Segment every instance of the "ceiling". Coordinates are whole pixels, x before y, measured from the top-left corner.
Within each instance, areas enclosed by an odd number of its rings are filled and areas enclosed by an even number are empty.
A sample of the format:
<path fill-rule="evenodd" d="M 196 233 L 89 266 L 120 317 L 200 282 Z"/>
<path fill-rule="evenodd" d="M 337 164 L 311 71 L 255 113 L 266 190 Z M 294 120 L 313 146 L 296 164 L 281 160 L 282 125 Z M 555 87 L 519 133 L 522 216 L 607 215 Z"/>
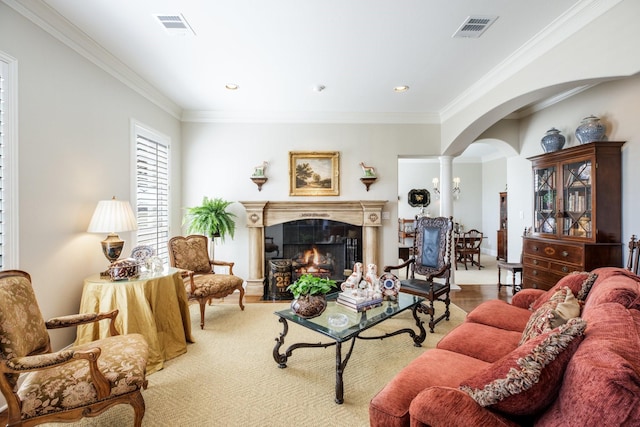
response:
<path fill-rule="evenodd" d="M 248 117 L 305 119 L 338 117 L 349 118 L 394 117 L 402 122 L 439 122 L 441 113 L 481 80 L 510 62 L 526 56 L 526 52 L 540 40 L 568 36 L 557 28 L 596 0 L 347 0 L 218 0 L 214 1 L 192 0 L 2 0 L 14 7 L 28 9 L 87 55 L 139 87 L 147 85 L 146 94 L 156 91 L 155 100 L 181 118 L 188 114 L 214 117 Z M 452 36 L 469 16 L 498 17 L 479 38 L 456 38 Z M 193 33 L 185 35 L 171 35 L 161 24 L 156 15 L 183 16 Z M 394 92 L 394 86 L 409 85 L 407 92 Z M 238 90 L 225 89 L 226 84 L 238 84 Z"/>

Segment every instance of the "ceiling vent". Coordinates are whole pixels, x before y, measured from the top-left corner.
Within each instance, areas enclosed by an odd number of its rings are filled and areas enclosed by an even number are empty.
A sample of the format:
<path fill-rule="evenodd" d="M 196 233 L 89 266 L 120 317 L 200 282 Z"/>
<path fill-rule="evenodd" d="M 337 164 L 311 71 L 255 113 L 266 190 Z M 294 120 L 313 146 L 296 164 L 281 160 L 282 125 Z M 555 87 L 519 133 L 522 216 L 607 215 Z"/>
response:
<path fill-rule="evenodd" d="M 196 35 L 182 14 L 176 14 L 174 15 L 155 15 L 159 22 L 167 32 L 171 35 L 179 35 L 183 36 L 190 35 Z"/>
<path fill-rule="evenodd" d="M 463 23 L 452 36 L 454 38 L 479 38 L 498 18 L 498 16 L 486 16 L 476 15 L 467 17 Z"/>

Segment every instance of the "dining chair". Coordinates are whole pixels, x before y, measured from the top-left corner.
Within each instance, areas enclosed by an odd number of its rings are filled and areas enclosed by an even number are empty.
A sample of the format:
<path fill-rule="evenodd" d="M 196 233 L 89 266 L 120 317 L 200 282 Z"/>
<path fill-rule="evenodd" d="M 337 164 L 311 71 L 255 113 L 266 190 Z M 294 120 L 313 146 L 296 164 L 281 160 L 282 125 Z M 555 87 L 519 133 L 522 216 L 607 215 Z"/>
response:
<path fill-rule="evenodd" d="M 33 290 L 30 274 L 19 270 L 0 271 L 0 389 L 6 401 L 5 421 L 7 426 L 32 426 L 44 423 L 70 422 L 99 415 L 109 408 L 119 404 L 128 404 L 133 407 L 135 427 L 141 426 L 145 411 L 145 404 L 140 390 L 147 387 L 146 370 L 148 355 L 148 344 L 141 334 L 119 335 L 114 325 L 118 310 L 102 313 L 77 314 L 55 318 L 44 321 Z M 81 325 L 99 321 L 109 321 L 110 337 L 53 352 L 47 330 Z"/>
<path fill-rule="evenodd" d="M 480 263 L 481 247 L 483 239 L 483 233 L 475 229 L 471 229 L 460 236 L 456 240 L 455 268 L 457 269 L 459 261 L 464 264 L 466 270 L 468 270 L 467 263 L 468 262 L 472 265 L 470 266 L 477 265 L 479 270 L 483 267 Z M 477 261 L 475 261 L 475 257 L 477 254 Z"/>
<path fill-rule="evenodd" d="M 200 326 L 204 329 L 204 315 L 206 303 L 211 304 L 212 299 L 224 298 L 237 290 L 239 294 L 239 307 L 244 310 L 243 300 L 244 296 L 243 279 L 233 274 L 233 267 L 236 263 L 209 259 L 208 248 L 208 237 L 201 235 L 190 235 L 188 236 L 177 236 L 170 239 L 168 243 L 170 262 L 171 266 L 183 270 L 182 276 L 185 281 L 185 289 L 189 300 L 193 300 L 199 302 L 201 319 Z M 229 274 L 222 274 L 214 272 L 214 266 L 224 266 Z"/>
<path fill-rule="evenodd" d="M 406 268 L 406 279 L 401 281 L 400 291 L 425 298 L 425 302 L 419 306 L 419 311 L 430 315 L 429 328 L 433 333 L 435 325 L 443 319 L 449 320 L 451 261 L 451 251 L 453 222 L 452 217 L 419 217 L 416 221 L 413 249 L 414 256 L 400 265 L 384 267 L 384 272 Z M 445 306 L 445 313 L 435 318 L 435 301 L 443 302 Z M 416 275 L 425 277 L 424 278 L 416 277 Z"/>

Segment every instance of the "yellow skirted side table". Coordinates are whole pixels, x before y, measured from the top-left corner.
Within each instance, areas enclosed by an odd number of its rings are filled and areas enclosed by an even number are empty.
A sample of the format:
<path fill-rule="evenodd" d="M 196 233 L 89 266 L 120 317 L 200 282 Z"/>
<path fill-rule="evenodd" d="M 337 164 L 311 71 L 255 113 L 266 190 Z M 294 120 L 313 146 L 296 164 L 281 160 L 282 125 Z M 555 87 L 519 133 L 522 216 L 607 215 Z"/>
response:
<path fill-rule="evenodd" d="M 136 280 L 112 281 L 101 279 L 98 273 L 85 279 L 79 313 L 103 312 L 118 309 L 119 313 L 116 320 L 116 328 L 121 334 L 140 333 L 146 338 L 149 346 L 149 359 L 146 372 L 150 374 L 162 369 L 164 361 L 186 353 L 187 349 L 187 342 L 193 342 L 188 301 L 179 269 L 169 268 L 160 273 L 144 273 Z M 108 337 L 108 322 L 102 321 L 78 327 L 76 345 Z"/>

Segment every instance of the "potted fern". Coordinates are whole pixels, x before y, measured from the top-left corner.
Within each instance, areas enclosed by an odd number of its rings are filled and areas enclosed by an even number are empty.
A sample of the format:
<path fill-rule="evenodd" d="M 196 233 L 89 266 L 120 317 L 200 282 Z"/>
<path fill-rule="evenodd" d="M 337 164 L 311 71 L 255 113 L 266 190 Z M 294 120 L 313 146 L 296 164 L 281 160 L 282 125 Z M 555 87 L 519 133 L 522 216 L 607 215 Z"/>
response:
<path fill-rule="evenodd" d="M 327 305 L 326 294 L 335 288 L 336 281 L 331 279 L 318 277 L 311 274 L 304 274 L 298 278 L 295 282 L 288 286 L 287 290 L 293 294 L 294 298 L 291 304 L 292 310 L 299 316 L 305 318 L 311 318 L 316 317 L 323 313 Z"/>
<path fill-rule="evenodd" d="M 213 249 L 216 237 L 220 237 L 221 241 L 225 242 L 225 237 L 229 236 L 233 239 L 235 232 L 235 221 L 236 215 L 227 209 L 233 202 L 227 201 L 221 198 L 209 198 L 205 196 L 201 204 L 197 206 L 187 208 L 184 220 L 188 225 L 187 229 L 188 233 L 199 233 L 208 236 L 211 240 L 211 257 L 213 260 Z"/>

